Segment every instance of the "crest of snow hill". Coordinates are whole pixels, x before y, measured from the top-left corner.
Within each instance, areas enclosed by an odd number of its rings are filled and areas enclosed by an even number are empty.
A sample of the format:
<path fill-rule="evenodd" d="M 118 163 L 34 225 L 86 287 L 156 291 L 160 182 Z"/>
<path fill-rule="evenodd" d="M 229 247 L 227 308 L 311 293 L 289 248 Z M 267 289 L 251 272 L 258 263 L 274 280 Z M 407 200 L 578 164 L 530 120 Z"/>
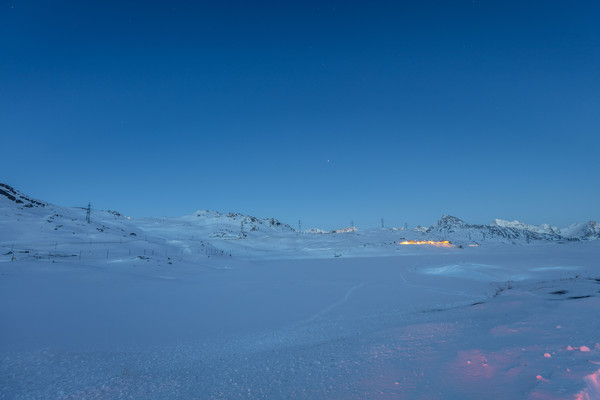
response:
<path fill-rule="evenodd" d="M 519 243 L 535 241 L 568 241 L 600 239 L 600 225 L 595 221 L 574 224 L 562 229 L 545 224 L 536 226 L 523 223 L 519 221 L 508 221 L 496 219 L 489 225 L 470 224 L 458 218 L 448 215 L 443 215 L 436 225 L 428 228 L 419 226 L 413 230 L 430 239 L 448 240 L 454 243 L 485 242 Z M 273 218 L 258 218 L 238 213 L 230 213 L 224 214 L 216 211 L 200 210 L 190 215 L 182 218 L 204 226 L 209 229 L 213 228 L 217 231 L 221 231 L 225 228 L 232 231 L 242 229 L 247 232 L 258 231 L 296 232 L 291 226 Z M 0 183 L 0 207 L 24 211 L 28 209 L 48 210 L 49 215 L 53 213 L 53 208 L 62 209 L 44 202 L 30 198 L 7 184 Z M 311 229 L 302 232 L 308 234 L 341 233 L 350 233 L 358 230 L 352 227 L 327 232 L 319 229 Z M 100 214 L 114 218 L 122 216 L 114 211 L 107 211 Z M 128 223 L 125 218 L 120 218 L 124 224 Z M 108 220 L 99 222 L 108 223 Z"/>
<path fill-rule="evenodd" d="M 46 203 L 45 203 L 32 199 L 25 195 L 17 191 L 12 187 L 3 183 L 0 183 L 0 200 L 3 202 L 8 202 L 8 204 L 13 204 L 17 206 L 29 208 L 40 207 L 46 207 Z"/>
<path fill-rule="evenodd" d="M 217 211 L 205 210 L 199 210 L 192 214 L 192 219 L 196 219 L 201 223 L 217 226 L 218 225 L 231 225 L 235 230 L 243 226 L 244 230 L 252 232 L 266 230 L 266 229 L 280 231 L 295 231 L 292 227 L 274 218 L 258 218 L 253 216 L 230 212 L 225 214 Z"/>

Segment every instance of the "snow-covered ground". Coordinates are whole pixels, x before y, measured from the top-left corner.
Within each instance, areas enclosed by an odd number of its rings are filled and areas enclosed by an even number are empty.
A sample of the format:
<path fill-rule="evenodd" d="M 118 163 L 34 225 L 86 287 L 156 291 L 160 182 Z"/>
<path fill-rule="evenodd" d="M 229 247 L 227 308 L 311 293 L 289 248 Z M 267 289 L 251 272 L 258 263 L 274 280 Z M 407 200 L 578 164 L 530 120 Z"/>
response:
<path fill-rule="evenodd" d="M 6 202 L 0 205 L 0 399 L 285 399 L 289 398 L 332 399 L 600 399 L 600 240 L 518 242 L 514 244 L 492 240 L 475 247 L 441 247 L 397 244 L 401 240 L 425 239 L 427 233 L 387 229 L 360 230 L 343 233 L 298 233 L 276 220 L 202 212 L 175 219 L 154 218 L 131 220 L 112 212 L 94 212 L 90 224 L 85 223 L 85 210 L 51 206 L 17 208 Z"/>

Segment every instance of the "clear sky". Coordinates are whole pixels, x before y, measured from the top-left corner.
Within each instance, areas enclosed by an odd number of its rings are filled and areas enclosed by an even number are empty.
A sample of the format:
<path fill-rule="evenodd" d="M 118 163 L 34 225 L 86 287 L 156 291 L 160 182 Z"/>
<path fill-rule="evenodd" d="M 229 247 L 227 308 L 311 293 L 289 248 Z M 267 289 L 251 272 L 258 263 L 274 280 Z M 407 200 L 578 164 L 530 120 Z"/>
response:
<path fill-rule="evenodd" d="M 87 206 L 118 210 L 130 216 L 179 216 L 201 209 L 241 212 L 263 217 L 275 217 L 294 226 L 333 228 L 355 222 L 358 227 L 376 227 L 384 217 L 386 225 L 432 225 L 444 212 L 474 223 L 488 223 L 495 218 L 559 225 L 600 218 L 600 1 L 516 1 L 510 0 L 426 1 L 57 1 L 0 0 L 0 179 L 31 196 L 65 206 Z"/>

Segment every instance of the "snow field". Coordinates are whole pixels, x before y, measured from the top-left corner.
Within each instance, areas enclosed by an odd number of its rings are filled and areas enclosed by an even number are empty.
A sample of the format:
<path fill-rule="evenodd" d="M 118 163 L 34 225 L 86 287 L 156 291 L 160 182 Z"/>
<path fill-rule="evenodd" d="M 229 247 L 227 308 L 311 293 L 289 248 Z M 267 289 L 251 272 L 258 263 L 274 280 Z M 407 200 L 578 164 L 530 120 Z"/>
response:
<path fill-rule="evenodd" d="M 0 332 L 0 398 L 4 399 L 239 398 L 348 398 L 475 399 L 484 395 L 489 399 L 597 398 L 600 363 L 600 322 L 597 315 L 600 287 L 596 243 L 578 243 L 562 246 L 504 246 L 472 249 L 465 252 L 427 251 L 403 256 L 261 260 L 247 261 L 225 256 L 164 263 L 162 259 L 94 259 L 81 264 L 76 260 L 25 259 L 0 264 L 0 313 L 3 322 Z"/>

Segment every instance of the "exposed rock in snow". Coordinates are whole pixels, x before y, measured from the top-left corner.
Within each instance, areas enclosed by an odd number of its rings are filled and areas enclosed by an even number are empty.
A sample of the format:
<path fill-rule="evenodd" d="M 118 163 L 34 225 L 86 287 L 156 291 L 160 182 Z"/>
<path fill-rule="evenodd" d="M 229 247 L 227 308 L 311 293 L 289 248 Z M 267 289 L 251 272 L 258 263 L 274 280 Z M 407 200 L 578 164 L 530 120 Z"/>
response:
<path fill-rule="evenodd" d="M 438 224 L 430 229 L 427 233 L 440 240 L 444 239 L 452 241 L 453 243 L 466 242 L 472 242 L 497 241 L 505 243 L 528 242 L 535 240 L 542 240 L 551 241 L 564 239 L 559 233 L 551 233 L 539 232 L 538 229 L 532 230 L 525 229 L 530 225 L 519 223 L 503 223 L 507 221 L 498 220 L 491 225 L 471 225 L 453 216 L 445 215 L 438 222 Z"/>
<path fill-rule="evenodd" d="M 12 187 L 4 183 L 0 183 L 0 204 L 11 205 L 21 207 L 31 208 L 36 207 L 44 207 L 48 204 L 37 200 L 32 199 L 16 190 Z"/>
<path fill-rule="evenodd" d="M 413 231 L 418 232 L 425 233 L 427 232 L 432 228 L 428 227 L 423 227 L 419 225 L 417 227 L 413 229 Z"/>
<path fill-rule="evenodd" d="M 356 232 L 357 230 L 357 228 L 355 227 L 346 227 L 348 228 L 343 228 L 335 230 L 333 230 L 329 233 L 343 233 Z"/>
<path fill-rule="evenodd" d="M 453 216 L 448 215 L 444 214 L 433 229 L 437 232 L 442 233 L 451 233 L 456 232 L 462 229 L 470 228 L 470 225 L 463 221 Z"/>
<path fill-rule="evenodd" d="M 507 221 L 500 219 L 495 219 L 491 224 L 491 226 L 496 226 L 506 228 L 514 228 L 523 230 L 527 230 L 533 232 L 551 234 L 560 234 L 560 229 L 559 229 L 548 224 L 542 224 L 538 226 L 526 224 L 517 220 L 513 221 Z"/>
<path fill-rule="evenodd" d="M 590 221 L 586 223 L 577 223 L 573 224 L 566 228 L 561 229 L 562 234 L 566 237 L 571 238 L 576 238 L 583 239 L 587 240 L 600 239 L 600 225 L 595 221 Z"/>
<path fill-rule="evenodd" d="M 302 231 L 302 233 L 315 234 L 323 234 L 328 233 L 328 232 L 321 229 L 316 228 L 312 228 L 307 230 Z"/>
<path fill-rule="evenodd" d="M 285 224 L 274 218 L 258 218 L 253 216 L 230 212 L 226 214 L 217 211 L 205 210 L 199 210 L 191 214 L 174 220 L 185 221 L 194 225 L 211 226 L 217 227 L 220 229 L 227 229 L 235 231 L 239 231 L 243 228 L 245 232 L 262 231 L 295 231 L 287 224 Z"/>

